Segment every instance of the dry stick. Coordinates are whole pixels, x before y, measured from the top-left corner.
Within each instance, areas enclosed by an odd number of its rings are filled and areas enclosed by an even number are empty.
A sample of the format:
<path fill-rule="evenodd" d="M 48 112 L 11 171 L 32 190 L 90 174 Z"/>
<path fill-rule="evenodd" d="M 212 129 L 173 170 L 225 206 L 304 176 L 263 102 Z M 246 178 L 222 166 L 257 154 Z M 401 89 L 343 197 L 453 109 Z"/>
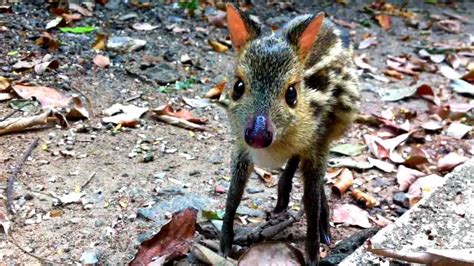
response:
<path fill-rule="evenodd" d="M 81 191 L 89 184 L 92 179 L 96 174 L 96 172 L 93 172 L 86 181 L 82 184 L 80 189 Z"/>
<path fill-rule="evenodd" d="M 284 217 L 283 215 L 276 217 L 276 221 L 271 219 L 270 221 L 261 225 L 256 228 L 250 233 L 245 235 L 237 236 L 235 238 L 235 242 L 241 244 L 249 244 L 253 243 L 272 238 L 274 236 L 297 221 L 300 220 L 304 213 L 304 209 L 302 207 L 299 212 L 295 215 L 288 213 L 289 217 L 285 215 Z"/>
<path fill-rule="evenodd" d="M 30 155 L 35 147 L 37 146 L 39 139 L 40 138 L 36 138 L 28 147 L 19 160 L 18 160 L 16 165 L 12 173 L 9 177 L 7 181 L 7 208 L 10 213 L 13 214 L 12 203 L 14 195 L 14 184 L 16 177 L 24 163 Z"/>

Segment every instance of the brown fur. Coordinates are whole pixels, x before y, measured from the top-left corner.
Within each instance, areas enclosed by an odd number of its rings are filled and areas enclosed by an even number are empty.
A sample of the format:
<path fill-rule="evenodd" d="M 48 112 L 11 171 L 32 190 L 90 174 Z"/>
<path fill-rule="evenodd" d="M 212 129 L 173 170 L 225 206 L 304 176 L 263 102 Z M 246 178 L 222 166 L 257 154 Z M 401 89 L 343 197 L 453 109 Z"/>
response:
<path fill-rule="evenodd" d="M 236 60 L 236 76 L 245 83 L 245 92 L 241 98 L 230 101 L 228 112 L 231 127 L 236 140 L 232 162 L 232 180 L 227 200 L 221 242 L 221 250 L 225 255 L 229 253 L 233 237 L 233 219 L 244 189 L 246 181 L 253 167 L 253 163 L 280 166 L 288 160 L 287 166 L 279 182 L 276 213 L 287 208 L 291 188 L 291 179 L 299 163 L 304 179 L 304 193 L 303 200 L 308 222 L 308 227 L 306 244 L 308 263 L 314 265 L 319 261 L 319 239 L 329 235 L 329 212 L 322 184 L 330 143 L 341 137 L 351 124 L 358 110 L 359 98 L 357 77 L 354 72 L 351 49 L 347 42 L 347 38 L 326 18 L 320 28 L 306 29 L 315 25 L 316 16 L 299 16 L 291 21 L 279 31 L 270 35 L 262 35 L 256 25 L 249 21 L 248 17 L 239 11 L 243 25 L 238 25 L 230 28 L 231 32 L 237 28 L 249 30 L 252 37 L 245 43 L 238 43 L 239 48 Z M 276 128 L 273 144 L 263 149 L 252 149 L 244 142 L 243 133 L 248 122 L 255 113 L 266 113 Z M 289 86 L 294 86 L 298 94 L 296 105 L 290 107 L 285 101 L 285 94 Z M 308 40 L 315 42 L 308 53 Z M 318 33 L 318 37 L 304 35 L 309 33 Z M 235 7 L 227 6 L 233 13 Z"/>

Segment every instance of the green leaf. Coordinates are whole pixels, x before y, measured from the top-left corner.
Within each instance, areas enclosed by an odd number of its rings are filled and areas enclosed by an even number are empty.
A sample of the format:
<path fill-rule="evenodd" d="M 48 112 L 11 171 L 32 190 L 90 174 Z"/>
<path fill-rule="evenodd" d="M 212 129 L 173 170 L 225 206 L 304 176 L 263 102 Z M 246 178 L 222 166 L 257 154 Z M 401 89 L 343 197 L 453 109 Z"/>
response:
<path fill-rule="evenodd" d="M 362 153 L 365 147 L 364 145 L 352 144 L 341 144 L 331 148 L 331 152 L 340 154 L 348 156 L 356 156 Z"/>
<path fill-rule="evenodd" d="M 425 0 L 425 3 L 432 4 L 436 5 L 437 4 L 437 0 Z"/>
<path fill-rule="evenodd" d="M 18 51 L 17 50 L 14 50 L 10 51 L 6 54 L 9 56 L 14 56 L 18 55 Z"/>
<path fill-rule="evenodd" d="M 183 90 L 191 88 L 192 86 L 197 80 L 196 78 L 189 78 L 189 79 L 175 83 L 175 88 L 178 90 Z"/>
<path fill-rule="evenodd" d="M 70 33 L 74 33 L 79 34 L 88 33 L 92 32 L 96 30 L 96 27 L 92 26 L 83 26 L 81 27 L 64 27 L 60 28 L 60 31 L 63 32 Z"/>
<path fill-rule="evenodd" d="M 18 110 L 23 112 L 27 112 L 34 113 L 40 110 L 40 105 L 38 101 L 34 100 L 15 99 L 15 100 L 10 101 L 10 107 L 14 109 L 14 110 Z"/>
<path fill-rule="evenodd" d="M 157 92 L 164 93 L 168 93 L 170 92 L 170 88 L 166 86 L 160 86 L 157 90 L 159 91 Z"/>
<path fill-rule="evenodd" d="M 207 219 L 210 220 L 222 220 L 224 216 L 225 211 L 223 210 L 215 211 L 203 210 L 202 213 L 202 217 Z"/>
<path fill-rule="evenodd" d="M 198 0 L 190 0 L 192 1 L 187 0 L 181 1 L 180 0 L 178 4 L 180 8 L 182 8 L 192 10 L 196 10 L 198 7 Z"/>

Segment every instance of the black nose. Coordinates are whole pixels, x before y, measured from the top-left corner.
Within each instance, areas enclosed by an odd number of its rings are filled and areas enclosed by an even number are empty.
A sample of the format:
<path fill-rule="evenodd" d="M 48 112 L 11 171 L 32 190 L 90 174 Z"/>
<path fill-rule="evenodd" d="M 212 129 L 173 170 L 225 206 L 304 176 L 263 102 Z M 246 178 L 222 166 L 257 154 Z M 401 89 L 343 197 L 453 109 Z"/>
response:
<path fill-rule="evenodd" d="M 248 145 L 254 148 L 264 148 L 270 146 L 273 140 L 273 129 L 270 121 L 268 117 L 263 115 L 258 115 L 253 119 L 251 120 L 248 126 L 245 131 L 245 140 Z"/>

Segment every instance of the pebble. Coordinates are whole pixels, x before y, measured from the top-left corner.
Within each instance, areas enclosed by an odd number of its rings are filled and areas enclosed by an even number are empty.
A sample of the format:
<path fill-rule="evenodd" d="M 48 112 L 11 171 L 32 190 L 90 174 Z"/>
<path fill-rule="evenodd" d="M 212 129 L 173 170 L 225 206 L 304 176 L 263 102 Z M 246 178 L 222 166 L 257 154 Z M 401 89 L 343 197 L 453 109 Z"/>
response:
<path fill-rule="evenodd" d="M 165 63 L 162 63 L 158 65 L 150 68 L 147 68 L 147 76 L 151 79 L 157 82 L 161 85 L 165 85 L 167 84 L 176 82 L 180 77 L 180 76 L 177 70 L 169 64 Z"/>
<path fill-rule="evenodd" d="M 199 172 L 201 171 L 196 170 L 194 170 L 190 172 L 189 175 L 190 176 L 194 176 L 202 174 Z"/>
<path fill-rule="evenodd" d="M 129 37 L 113 36 L 108 40 L 106 45 L 108 50 L 109 50 L 121 53 L 129 53 L 133 51 L 139 50 L 145 46 L 147 42 L 144 40 L 131 38 Z"/>
<path fill-rule="evenodd" d="M 99 254 L 98 250 L 94 249 L 86 251 L 81 255 L 80 261 L 84 264 L 94 264 L 98 263 L 99 259 L 98 261 Z"/>
<path fill-rule="evenodd" d="M 216 186 L 214 190 L 215 190 L 216 193 L 218 193 L 222 194 L 226 192 L 225 188 L 223 186 L 217 185 L 219 186 Z"/>
<path fill-rule="evenodd" d="M 262 188 L 256 188 L 250 187 L 246 189 L 247 193 L 252 194 L 260 193 L 264 191 Z"/>
<path fill-rule="evenodd" d="M 208 161 L 209 162 L 213 164 L 222 164 L 223 160 L 222 161 L 222 156 L 221 156 L 218 154 L 213 154 L 209 156 Z"/>
<path fill-rule="evenodd" d="M 409 208 L 409 200 L 407 194 L 403 192 L 396 192 L 398 193 L 394 193 L 393 198 L 393 202 L 398 205 L 407 208 Z"/>

